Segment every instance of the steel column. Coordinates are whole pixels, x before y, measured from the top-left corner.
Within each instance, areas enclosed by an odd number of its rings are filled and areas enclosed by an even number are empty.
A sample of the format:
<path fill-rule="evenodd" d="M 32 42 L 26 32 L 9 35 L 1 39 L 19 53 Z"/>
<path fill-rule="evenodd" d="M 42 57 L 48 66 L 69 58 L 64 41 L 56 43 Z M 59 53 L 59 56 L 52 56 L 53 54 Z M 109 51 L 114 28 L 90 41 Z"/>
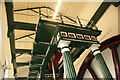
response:
<path fill-rule="evenodd" d="M 54 66 L 53 59 L 52 57 L 51 61 L 53 74 L 53 80 L 56 80 L 55 71 Z"/>
<path fill-rule="evenodd" d="M 101 54 L 99 48 L 98 50 L 99 45 L 98 44 L 94 44 L 91 46 L 91 50 L 92 50 L 95 57 L 98 63 L 99 68 L 101 69 L 101 74 L 102 72 L 103 78 L 105 78 L 110 80 L 114 80 L 112 78 L 112 76 L 107 66 L 107 65 L 104 60 L 103 56 Z"/>
<path fill-rule="evenodd" d="M 70 53 L 70 51 L 68 47 L 64 47 L 61 49 L 63 60 L 63 64 L 65 65 L 64 68 L 66 72 L 66 75 L 69 80 L 76 80 L 76 75 L 75 70 L 72 59 Z"/>

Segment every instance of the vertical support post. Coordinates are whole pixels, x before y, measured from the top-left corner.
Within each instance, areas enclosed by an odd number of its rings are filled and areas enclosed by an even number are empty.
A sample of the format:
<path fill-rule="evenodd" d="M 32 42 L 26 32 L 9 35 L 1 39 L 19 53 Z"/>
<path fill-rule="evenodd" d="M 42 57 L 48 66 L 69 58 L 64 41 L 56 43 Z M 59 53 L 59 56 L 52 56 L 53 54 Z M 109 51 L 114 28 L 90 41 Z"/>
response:
<path fill-rule="evenodd" d="M 80 27 L 82 27 L 82 23 L 80 21 L 79 17 L 77 16 L 78 21 L 80 25 Z"/>
<path fill-rule="evenodd" d="M 68 45 L 62 45 L 61 50 L 62 55 L 63 59 L 64 71 L 65 73 L 66 71 L 66 75 L 68 79 L 69 80 L 76 80 L 76 74 L 75 69 L 73 63 L 72 58 L 70 54 L 70 51 Z"/>
<path fill-rule="evenodd" d="M 61 14 L 60 16 L 61 21 L 64 25 L 64 22 Z"/>
<path fill-rule="evenodd" d="M 56 80 L 55 73 L 54 65 L 53 61 L 53 57 L 51 60 L 52 66 L 53 76 L 53 80 Z"/>
<path fill-rule="evenodd" d="M 66 65 L 64 63 L 63 67 L 64 65 L 63 69 L 64 67 L 64 77 L 63 75 L 64 80 L 66 80 L 67 77 L 66 72 L 66 68 L 65 70 Z"/>
<path fill-rule="evenodd" d="M 93 54 L 95 57 L 98 63 L 98 65 L 101 70 L 101 72 L 104 78 L 111 80 L 113 80 L 112 77 L 112 76 L 107 66 L 107 65 L 104 60 L 103 56 L 102 56 L 100 51 L 98 47 L 99 47 L 99 44 L 94 44 L 89 48 L 92 50 Z"/>
<path fill-rule="evenodd" d="M 41 9 L 39 7 L 39 17 L 41 20 Z"/>
<path fill-rule="evenodd" d="M 42 70 L 41 72 L 42 67 L 40 67 L 39 76 L 39 80 L 43 79 L 42 78 Z"/>

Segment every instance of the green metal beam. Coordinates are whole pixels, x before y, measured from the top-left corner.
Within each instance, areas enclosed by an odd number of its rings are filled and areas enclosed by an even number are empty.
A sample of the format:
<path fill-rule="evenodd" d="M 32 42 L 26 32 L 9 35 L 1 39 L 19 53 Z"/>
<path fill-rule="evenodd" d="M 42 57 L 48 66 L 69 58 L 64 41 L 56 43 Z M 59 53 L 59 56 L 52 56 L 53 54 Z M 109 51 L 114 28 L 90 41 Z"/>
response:
<path fill-rule="evenodd" d="M 14 22 L 15 29 L 14 27 L 14 29 L 22 30 L 26 30 L 35 31 L 36 25 L 36 24 L 27 23 L 21 22 Z"/>
<path fill-rule="evenodd" d="M 118 7 L 120 5 L 120 1 L 118 2 L 113 2 L 112 4 L 116 7 Z"/>
<path fill-rule="evenodd" d="M 34 9 L 46 8 L 48 7 L 44 6 L 42 7 L 37 7 L 29 8 L 21 9 L 13 10 L 16 12 L 17 11 L 21 11 Z"/>
<path fill-rule="evenodd" d="M 26 53 L 31 54 L 31 50 L 29 49 L 15 49 L 15 53 Z"/>
<path fill-rule="evenodd" d="M 21 37 L 19 37 L 14 40 L 18 40 L 26 37 L 29 37 L 35 34 L 36 33 L 32 33 Z"/>
<path fill-rule="evenodd" d="M 8 37 L 9 37 L 11 32 L 13 32 L 14 28 L 14 24 L 13 20 L 14 22 L 13 13 L 13 6 L 12 2 L 5 2 L 6 11 L 7 15 L 6 13 L 7 17 L 8 27 Z"/>
<path fill-rule="evenodd" d="M 18 11 L 31 10 L 37 13 L 39 12 L 37 12 L 32 9 L 37 9 L 44 8 L 54 11 L 55 11 L 55 10 L 49 7 L 44 6 L 42 7 L 38 7 L 28 8 L 22 9 L 14 10 L 15 12 Z M 78 23 L 76 21 L 71 18 L 66 16 L 59 12 L 58 14 L 62 15 L 62 16 L 71 21 L 75 23 Z M 42 15 L 49 18 L 50 18 L 50 17 L 43 14 Z"/>
<path fill-rule="evenodd" d="M 90 25 L 93 20 L 94 22 L 93 23 L 95 24 L 91 24 L 94 26 L 99 20 L 108 8 L 111 4 L 111 2 L 102 2 L 102 3 L 95 13 L 90 20 L 87 25 L 88 27 Z"/>
<path fill-rule="evenodd" d="M 48 16 L 41 13 L 40 15 L 41 15 L 47 18 L 52 18 Z M 30 10 L 38 14 L 40 13 L 32 9 Z"/>
<path fill-rule="evenodd" d="M 16 63 L 17 65 L 17 67 L 25 66 L 29 66 L 29 62 L 20 63 L 22 62 L 18 63 Z"/>
<path fill-rule="evenodd" d="M 17 69 L 16 65 L 16 61 L 15 50 L 15 46 L 14 33 L 14 24 L 13 11 L 13 6 L 12 2 L 5 2 L 6 11 L 7 15 L 8 29 L 8 36 L 9 38 L 11 51 L 12 61 L 14 69 L 14 76 L 17 72 L 16 67 Z M 7 0 L 5 0 L 5 1 L 6 1 Z M 6 36 L 7 36 L 7 35 L 6 34 Z"/>
<path fill-rule="evenodd" d="M 71 21 L 75 23 L 78 23 L 76 21 L 69 17 L 62 14 L 63 13 L 58 12 L 58 14 L 62 15 L 62 16 Z M 55 10 L 49 7 L 48 7 L 50 10 L 55 11 Z"/>

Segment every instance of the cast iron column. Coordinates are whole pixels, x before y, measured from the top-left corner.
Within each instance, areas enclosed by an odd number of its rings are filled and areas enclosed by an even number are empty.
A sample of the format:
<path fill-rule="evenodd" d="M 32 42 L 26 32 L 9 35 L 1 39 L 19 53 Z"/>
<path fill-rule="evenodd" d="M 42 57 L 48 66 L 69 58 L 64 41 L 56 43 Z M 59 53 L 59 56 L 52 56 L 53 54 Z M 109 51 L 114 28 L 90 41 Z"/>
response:
<path fill-rule="evenodd" d="M 69 46 L 63 46 L 61 49 L 62 56 L 63 58 L 63 63 L 65 71 L 64 69 L 65 73 L 66 71 L 66 77 L 67 75 L 68 80 L 76 80 L 76 74 L 75 70 L 71 56 L 70 51 L 68 47 Z"/>
<path fill-rule="evenodd" d="M 92 50 L 93 54 L 95 57 L 98 63 L 98 65 L 101 70 L 101 72 L 104 78 L 107 79 L 112 80 L 112 76 L 104 60 L 103 56 L 102 56 L 100 51 L 98 47 L 99 47 L 99 44 L 93 44 L 90 49 Z"/>

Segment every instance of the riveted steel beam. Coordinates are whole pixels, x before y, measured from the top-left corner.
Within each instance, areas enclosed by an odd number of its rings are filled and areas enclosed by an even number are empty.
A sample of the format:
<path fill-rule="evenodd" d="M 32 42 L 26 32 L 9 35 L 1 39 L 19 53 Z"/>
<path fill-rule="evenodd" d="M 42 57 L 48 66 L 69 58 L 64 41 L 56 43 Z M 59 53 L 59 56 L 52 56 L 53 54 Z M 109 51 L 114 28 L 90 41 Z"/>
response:
<path fill-rule="evenodd" d="M 5 2 L 6 12 L 7 16 L 8 28 L 8 35 L 5 35 L 9 37 L 10 47 L 11 51 L 12 61 L 14 69 L 14 76 L 17 72 L 16 68 L 17 69 L 16 63 L 15 50 L 15 42 L 14 37 L 15 39 L 14 34 L 14 24 L 13 11 L 13 6 L 12 2 Z M 6 1 L 7 0 L 5 0 L 5 1 Z"/>
<path fill-rule="evenodd" d="M 99 20 L 108 8 L 111 4 L 111 2 L 102 2 L 102 3 L 95 13 L 90 20 L 87 25 L 87 26 L 91 25 L 92 20 L 93 22 L 92 26 L 94 26 Z"/>
<path fill-rule="evenodd" d="M 35 31 L 36 24 L 27 23 L 21 22 L 14 22 L 14 29 L 22 30 L 26 30 Z"/>

